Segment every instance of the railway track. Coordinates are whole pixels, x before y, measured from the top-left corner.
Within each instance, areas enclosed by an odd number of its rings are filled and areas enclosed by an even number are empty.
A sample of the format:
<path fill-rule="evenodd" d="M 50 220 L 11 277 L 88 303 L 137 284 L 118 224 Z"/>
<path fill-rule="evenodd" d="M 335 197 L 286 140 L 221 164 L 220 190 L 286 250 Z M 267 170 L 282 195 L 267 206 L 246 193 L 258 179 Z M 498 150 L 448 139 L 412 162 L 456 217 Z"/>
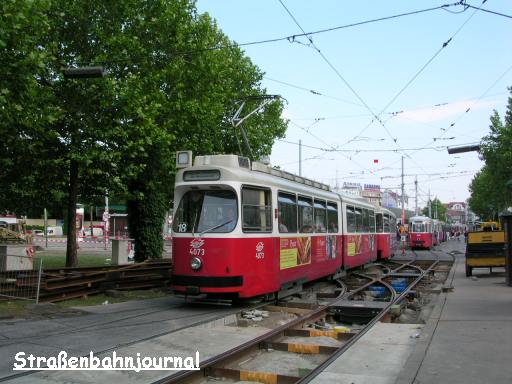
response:
<path fill-rule="evenodd" d="M 54 302 L 101 293 L 109 289 L 122 290 L 145 289 L 149 288 L 166 287 L 170 281 L 172 265 L 171 261 L 149 261 L 141 263 L 137 263 L 124 266 L 111 266 L 76 268 L 64 268 L 44 270 L 41 277 L 40 296 L 40 302 Z M 0 279 L 9 283 L 3 283 L 0 287 L 0 295 L 14 296 L 21 286 L 32 290 L 25 289 L 26 292 L 32 292 L 34 296 L 25 298 L 35 298 L 38 281 L 38 271 L 12 271 L 8 272 L 0 272 Z"/>
<path fill-rule="evenodd" d="M 317 293 L 318 305 L 314 306 L 307 302 L 295 301 L 280 302 L 276 305 L 265 305 L 262 309 L 272 312 L 283 312 L 296 314 L 296 318 L 267 332 L 262 335 L 239 346 L 201 362 L 200 371 L 192 372 L 183 371 L 153 382 L 155 384 L 173 383 L 206 382 L 210 380 L 251 381 L 266 383 L 305 383 L 310 381 L 344 353 L 375 324 L 382 319 L 390 316 L 389 312 L 407 298 L 414 294 L 413 289 L 439 268 L 440 261 L 419 261 L 414 259 L 402 262 L 393 261 L 374 265 L 363 272 L 352 273 L 332 295 L 326 292 Z M 268 362 L 277 359 L 287 363 L 286 372 L 264 368 L 269 366 Z M 335 325 L 348 320 L 365 325 L 347 332 L 342 328 Z M 397 280 L 406 282 L 405 286 L 396 287 Z M 448 270 L 445 265 L 440 271 L 444 272 Z M 373 300 L 364 300 L 373 294 Z"/>
<path fill-rule="evenodd" d="M 335 323 L 338 316 L 348 315 L 353 308 L 360 308 L 364 317 L 378 318 L 388 316 L 389 308 L 405 299 L 414 285 L 418 286 L 424 278 L 435 271 L 447 272 L 449 268 L 438 263 L 414 260 L 400 262 L 390 261 L 375 264 L 361 271 L 356 271 L 342 280 L 326 281 L 313 284 L 300 294 L 275 303 L 261 303 L 249 305 L 230 311 L 230 318 L 236 317 L 242 321 L 240 312 L 264 310 L 272 314 L 286 314 L 292 321 L 275 327 L 270 331 L 260 332 L 260 336 L 221 354 L 210 354 L 211 358 L 201 361 L 201 372 L 197 373 L 180 372 L 176 375 L 164 377 L 160 375 L 156 383 L 189 382 L 203 382 L 209 380 L 247 380 L 264 382 L 301 382 L 323 366 L 335 356 L 339 356 L 362 336 L 370 327 L 369 323 L 360 327 L 353 327 L 347 332 L 341 332 L 328 325 Z M 306 364 L 298 363 L 295 368 L 295 372 L 283 373 L 247 366 L 246 361 L 253 361 L 260 365 L 259 359 L 252 359 L 255 355 L 264 360 L 284 359 L 288 356 L 301 356 Z M 158 340 L 162 337 L 170 340 L 191 327 L 206 325 L 222 320 L 225 315 L 216 316 L 212 313 L 209 319 L 197 321 L 171 331 L 167 330 L 126 344 L 134 347 L 140 343 L 150 350 L 152 340 Z M 393 286 L 393 279 L 407 277 L 407 291 L 397 292 Z M 115 324 L 90 324 L 72 331 L 79 333 L 88 329 L 119 327 Z M 376 285 L 383 292 L 365 305 L 360 305 Z M 134 322 L 147 313 L 133 315 L 128 313 L 127 320 L 133 317 Z M 293 366 L 293 358 L 289 363 L 287 359 L 287 366 Z M 25 374 L 17 374 L 9 377 L 25 376 Z M 108 349 L 94 353 L 105 353 Z M 363 325 L 366 320 L 358 320 Z"/>

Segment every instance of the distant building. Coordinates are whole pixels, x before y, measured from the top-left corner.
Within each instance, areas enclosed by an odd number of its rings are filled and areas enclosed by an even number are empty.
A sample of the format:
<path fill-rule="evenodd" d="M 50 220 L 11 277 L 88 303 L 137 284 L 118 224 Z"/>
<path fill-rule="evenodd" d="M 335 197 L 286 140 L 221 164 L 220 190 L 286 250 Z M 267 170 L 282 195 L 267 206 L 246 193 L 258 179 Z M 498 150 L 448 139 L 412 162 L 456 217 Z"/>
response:
<path fill-rule="evenodd" d="M 398 194 L 388 189 L 385 189 L 381 194 L 381 203 L 383 207 L 388 208 L 397 208 L 399 205 L 399 201 L 400 199 Z"/>
<path fill-rule="evenodd" d="M 448 223 L 456 223 L 465 224 L 467 223 L 468 209 L 466 202 L 448 202 L 450 203 L 444 204 L 447 209 L 446 215 Z"/>
<path fill-rule="evenodd" d="M 365 184 L 363 189 L 362 192 L 362 197 L 368 200 L 369 202 L 379 206 L 381 205 L 381 194 L 380 185 L 369 184 Z"/>
<path fill-rule="evenodd" d="M 340 193 L 357 197 L 361 197 L 362 195 L 362 187 L 360 183 L 358 183 L 344 182 L 342 188 L 338 188 L 336 191 Z"/>

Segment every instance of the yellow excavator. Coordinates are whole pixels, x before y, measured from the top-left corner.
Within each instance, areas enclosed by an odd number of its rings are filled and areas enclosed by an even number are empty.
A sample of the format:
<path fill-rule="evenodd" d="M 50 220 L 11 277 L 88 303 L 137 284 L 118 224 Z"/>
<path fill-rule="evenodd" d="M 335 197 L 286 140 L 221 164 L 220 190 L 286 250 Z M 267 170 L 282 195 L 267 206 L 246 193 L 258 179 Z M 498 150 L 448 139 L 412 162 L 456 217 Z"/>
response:
<path fill-rule="evenodd" d="M 26 227 L 24 220 L 15 219 L 11 218 L 6 218 L 0 217 L 0 243 L 22 243 L 20 244 L 32 243 L 32 234 L 27 234 Z"/>

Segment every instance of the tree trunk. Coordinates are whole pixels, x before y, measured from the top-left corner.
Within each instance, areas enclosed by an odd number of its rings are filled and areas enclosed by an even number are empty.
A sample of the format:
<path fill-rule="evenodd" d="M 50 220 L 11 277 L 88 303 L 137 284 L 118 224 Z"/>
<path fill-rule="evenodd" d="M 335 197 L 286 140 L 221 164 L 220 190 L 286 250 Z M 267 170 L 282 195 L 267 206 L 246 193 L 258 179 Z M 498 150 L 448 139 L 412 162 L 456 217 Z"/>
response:
<path fill-rule="evenodd" d="M 78 185 L 78 162 L 74 160 L 70 160 L 69 187 L 69 191 L 67 209 L 68 228 L 67 235 L 66 265 L 66 267 L 76 267 L 78 263 L 77 255 L 76 222 L 76 209 Z"/>
<path fill-rule="evenodd" d="M 143 198 L 135 198 L 129 199 L 127 203 L 128 213 L 128 220 L 130 237 L 134 239 L 135 251 L 135 262 L 141 262 L 147 259 L 158 259 L 162 258 L 163 248 L 163 226 L 165 219 L 166 208 L 164 194 L 158 191 L 152 190 L 151 191 L 145 190 L 143 194 Z M 131 192 L 136 195 L 142 191 L 133 189 Z"/>

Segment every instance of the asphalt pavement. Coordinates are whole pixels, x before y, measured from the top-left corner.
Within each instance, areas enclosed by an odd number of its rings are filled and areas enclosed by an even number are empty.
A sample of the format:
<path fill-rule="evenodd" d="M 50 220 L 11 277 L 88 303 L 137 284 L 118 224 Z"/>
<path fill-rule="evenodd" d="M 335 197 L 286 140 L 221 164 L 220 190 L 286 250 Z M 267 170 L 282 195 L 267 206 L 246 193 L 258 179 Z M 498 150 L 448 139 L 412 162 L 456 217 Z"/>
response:
<path fill-rule="evenodd" d="M 420 338 L 397 380 L 396 384 L 435 384 L 439 383 L 464 384 L 479 384 L 483 383 L 508 384 L 512 382 L 512 367 L 510 363 L 512 355 L 512 287 L 506 286 L 503 268 L 493 268 L 493 273 L 489 274 L 489 269 L 475 269 L 472 277 L 465 277 L 464 243 L 453 240 L 448 245 L 454 249 L 455 265 L 446 285 L 453 288 L 440 295 L 437 305 L 423 330 Z"/>

